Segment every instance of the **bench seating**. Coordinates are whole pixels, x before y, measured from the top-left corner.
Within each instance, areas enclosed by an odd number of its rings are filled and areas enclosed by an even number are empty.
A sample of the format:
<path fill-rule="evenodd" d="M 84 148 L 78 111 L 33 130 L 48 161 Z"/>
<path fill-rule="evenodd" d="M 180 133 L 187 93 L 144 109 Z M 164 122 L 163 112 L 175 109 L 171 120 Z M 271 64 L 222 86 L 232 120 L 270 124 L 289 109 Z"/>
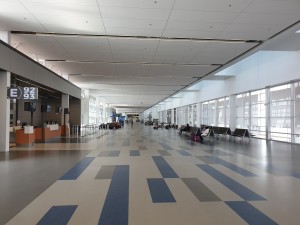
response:
<path fill-rule="evenodd" d="M 208 138 L 208 139 L 210 143 L 211 137 L 213 140 L 215 135 L 213 127 L 210 126 L 209 128 L 209 132 L 205 135 L 206 134 L 201 134 L 201 135 L 203 139 L 203 140 L 207 138 Z"/>
<path fill-rule="evenodd" d="M 226 137 L 226 135 L 231 135 L 231 131 L 229 127 L 217 127 L 216 126 L 212 127 L 213 130 L 215 135 L 218 136 L 222 135 L 222 136 Z"/>
<path fill-rule="evenodd" d="M 246 129 L 236 128 L 232 134 L 230 135 L 233 137 L 241 137 L 239 138 L 244 139 L 246 137 L 250 139 L 250 137 L 251 137 L 249 132 L 248 129 Z"/>
<path fill-rule="evenodd" d="M 198 127 L 193 127 L 191 125 L 189 131 L 187 131 L 183 130 L 182 133 L 189 135 L 195 134 L 197 131 Z M 181 130 L 185 128 L 185 125 L 181 125 L 180 130 Z"/>

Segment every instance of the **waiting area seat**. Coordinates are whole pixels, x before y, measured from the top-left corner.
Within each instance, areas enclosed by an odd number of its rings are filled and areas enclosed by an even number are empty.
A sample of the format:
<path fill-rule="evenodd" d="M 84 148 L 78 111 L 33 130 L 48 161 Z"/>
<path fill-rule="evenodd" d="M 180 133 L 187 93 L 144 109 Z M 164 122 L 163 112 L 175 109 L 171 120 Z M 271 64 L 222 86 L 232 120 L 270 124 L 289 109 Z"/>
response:
<path fill-rule="evenodd" d="M 226 137 L 227 135 L 231 135 L 232 133 L 229 127 L 219 127 L 213 126 L 212 129 L 214 133 L 216 136 L 216 137 L 220 137 L 221 136 Z"/>
<path fill-rule="evenodd" d="M 245 137 L 246 137 L 250 139 L 251 136 L 248 130 L 249 129 L 246 129 L 236 128 L 231 135 L 233 137 L 237 137 L 241 138 L 242 141 Z"/>

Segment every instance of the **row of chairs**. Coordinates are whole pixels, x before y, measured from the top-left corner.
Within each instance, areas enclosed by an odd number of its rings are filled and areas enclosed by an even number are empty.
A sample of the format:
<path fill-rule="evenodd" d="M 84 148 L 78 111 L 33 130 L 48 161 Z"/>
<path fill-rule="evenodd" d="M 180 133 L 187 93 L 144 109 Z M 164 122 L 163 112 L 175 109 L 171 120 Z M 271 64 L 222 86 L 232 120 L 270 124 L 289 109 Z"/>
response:
<path fill-rule="evenodd" d="M 239 137 L 237 138 L 241 138 L 242 141 L 245 138 L 249 138 L 250 141 L 251 136 L 252 136 L 248 130 L 248 129 L 237 128 L 233 131 L 228 127 L 221 127 L 211 126 L 203 125 L 203 123 L 200 127 L 201 130 L 205 129 L 205 127 L 209 127 L 209 132 L 208 134 L 204 136 L 202 135 L 203 138 L 208 138 L 210 142 L 210 139 L 215 137 L 219 137 L 221 136 L 226 138 L 228 136 L 232 138 Z"/>

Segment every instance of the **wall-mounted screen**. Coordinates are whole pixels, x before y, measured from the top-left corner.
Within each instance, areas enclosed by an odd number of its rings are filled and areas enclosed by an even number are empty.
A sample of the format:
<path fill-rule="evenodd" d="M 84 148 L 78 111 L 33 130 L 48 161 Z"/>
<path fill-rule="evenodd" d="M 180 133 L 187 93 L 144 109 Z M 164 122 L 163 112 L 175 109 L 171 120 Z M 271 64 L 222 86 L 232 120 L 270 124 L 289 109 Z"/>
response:
<path fill-rule="evenodd" d="M 36 102 L 24 102 L 24 111 L 26 111 L 35 112 L 36 110 Z"/>

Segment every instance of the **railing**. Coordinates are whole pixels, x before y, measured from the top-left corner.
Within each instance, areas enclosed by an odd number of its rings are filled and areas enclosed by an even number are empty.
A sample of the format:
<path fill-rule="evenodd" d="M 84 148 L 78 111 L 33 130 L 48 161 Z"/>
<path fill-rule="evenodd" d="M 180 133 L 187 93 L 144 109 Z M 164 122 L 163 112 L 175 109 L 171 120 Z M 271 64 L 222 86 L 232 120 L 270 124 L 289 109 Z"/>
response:
<path fill-rule="evenodd" d="M 98 132 L 98 127 L 94 124 L 90 124 L 92 125 L 83 125 L 85 126 L 77 125 L 71 125 L 71 135 L 74 135 L 81 136 L 81 137 L 89 135 L 95 133 L 97 130 Z"/>

